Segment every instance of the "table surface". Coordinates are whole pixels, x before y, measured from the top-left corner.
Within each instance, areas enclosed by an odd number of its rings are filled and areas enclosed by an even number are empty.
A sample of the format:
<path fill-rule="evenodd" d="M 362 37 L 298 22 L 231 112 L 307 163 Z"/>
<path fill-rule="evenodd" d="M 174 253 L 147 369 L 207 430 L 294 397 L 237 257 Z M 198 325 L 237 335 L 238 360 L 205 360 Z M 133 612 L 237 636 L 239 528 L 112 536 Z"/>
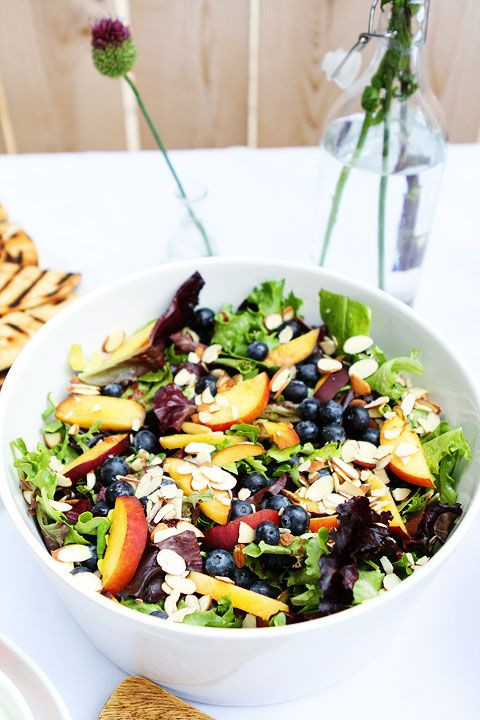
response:
<path fill-rule="evenodd" d="M 166 240 L 177 230 L 182 215 L 172 185 L 158 152 L 114 153 L 0 156 L 1 200 L 13 220 L 22 223 L 38 244 L 42 266 L 83 272 L 82 290 L 88 291 L 105 281 L 164 260 Z M 478 718 L 480 711 L 478 672 L 480 665 L 480 583 L 477 558 L 480 529 L 478 524 L 464 543 L 464 549 L 424 591 L 413 613 L 387 638 L 381 655 L 343 683 L 303 700 L 260 708 L 201 707 L 218 720 L 277 720 L 301 713 L 310 717 L 326 716 L 368 718 L 385 710 L 390 720 L 423 717 L 426 712 L 440 720 L 453 716 L 466 720 Z M 319 180 L 322 158 L 318 148 L 251 150 L 243 147 L 218 150 L 179 151 L 172 154 L 178 171 L 191 188 L 202 185 L 209 191 L 203 203 L 203 216 L 221 255 L 261 255 L 308 261 L 318 244 L 318 209 L 322 201 Z M 0 594 L 0 629 L 32 656 L 55 682 L 76 720 L 94 720 L 124 673 L 111 663 L 89 641 L 60 602 L 17 535 L 4 510 L 0 508 L 0 541 L 2 564 L 2 590 Z M 439 205 L 415 308 L 451 341 L 476 373 L 480 373 L 479 306 L 480 253 L 477 226 L 480 179 L 480 145 L 450 146 Z M 319 671 L 329 655 L 319 647 Z"/>

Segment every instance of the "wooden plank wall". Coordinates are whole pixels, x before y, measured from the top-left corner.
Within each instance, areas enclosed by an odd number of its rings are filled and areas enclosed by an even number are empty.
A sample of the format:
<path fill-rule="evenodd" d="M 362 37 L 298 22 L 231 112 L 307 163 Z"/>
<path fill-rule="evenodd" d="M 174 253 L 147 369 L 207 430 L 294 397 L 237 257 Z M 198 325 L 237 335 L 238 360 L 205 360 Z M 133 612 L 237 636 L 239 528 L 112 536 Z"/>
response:
<path fill-rule="evenodd" d="M 339 90 L 326 80 L 320 66 L 326 51 L 341 45 L 347 49 L 366 24 L 370 0 L 0 0 L 0 151 L 35 152 L 153 147 L 149 131 L 138 119 L 137 112 L 120 80 L 103 79 L 92 67 L 89 49 L 89 21 L 109 12 L 129 17 L 138 47 L 135 75 L 168 147 L 201 147 L 251 143 L 263 146 L 316 144 L 319 140 L 323 121 Z M 478 69 L 480 65 L 480 0 L 432 0 L 432 13 L 425 65 L 442 106 L 453 141 L 476 141 L 480 131 L 480 94 L 478 90 Z"/>

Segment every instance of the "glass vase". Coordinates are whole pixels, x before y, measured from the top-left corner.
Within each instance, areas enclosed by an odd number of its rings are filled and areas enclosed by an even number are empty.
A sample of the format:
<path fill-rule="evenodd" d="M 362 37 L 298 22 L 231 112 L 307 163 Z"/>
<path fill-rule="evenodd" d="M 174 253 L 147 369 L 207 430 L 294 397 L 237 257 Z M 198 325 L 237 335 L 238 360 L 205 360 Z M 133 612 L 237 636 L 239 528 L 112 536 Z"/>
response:
<path fill-rule="evenodd" d="M 341 95 L 328 117 L 323 135 L 322 176 L 325 202 L 322 214 L 322 250 L 320 263 L 376 285 L 409 304 L 413 302 L 418 284 L 427 242 L 431 228 L 445 160 L 446 143 L 437 103 L 422 77 L 421 53 L 426 37 L 428 17 L 428 0 L 409 0 L 416 11 L 411 13 L 408 35 L 393 34 L 381 23 L 370 41 L 377 45 L 370 64 L 357 82 Z M 390 94 L 381 84 L 390 68 L 399 69 L 398 81 Z M 385 25 L 385 15 L 381 14 L 381 22 Z"/>
<path fill-rule="evenodd" d="M 181 216 L 175 229 L 168 239 L 167 246 L 167 261 L 187 259 L 211 256 L 216 253 L 211 238 L 207 236 L 203 222 L 204 202 L 207 196 L 207 190 L 200 186 L 193 186 L 188 189 L 186 197 L 177 194 L 177 198 L 182 208 Z"/>

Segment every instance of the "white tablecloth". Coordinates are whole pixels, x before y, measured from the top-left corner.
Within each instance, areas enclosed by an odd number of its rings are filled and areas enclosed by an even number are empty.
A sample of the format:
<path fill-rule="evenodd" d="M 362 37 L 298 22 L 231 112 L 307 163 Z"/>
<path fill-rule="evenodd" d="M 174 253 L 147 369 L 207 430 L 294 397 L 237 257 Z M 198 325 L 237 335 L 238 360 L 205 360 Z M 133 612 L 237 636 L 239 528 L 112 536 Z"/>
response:
<path fill-rule="evenodd" d="M 132 154 L 88 154 L 0 157 L 0 199 L 14 220 L 22 223 L 39 245 L 42 266 L 82 271 L 84 291 L 100 286 L 101 282 L 164 260 L 166 240 L 176 232 L 181 213 L 161 157 L 155 152 Z M 386 639 L 383 654 L 345 682 L 314 696 L 296 702 L 260 708 L 202 708 L 219 720 L 280 720 L 294 716 L 368 719 L 385 715 L 390 720 L 427 717 L 472 719 L 480 717 L 479 669 L 480 665 L 480 585 L 477 550 L 480 534 L 478 525 L 463 550 L 425 591 L 413 614 Z M 318 148 L 258 150 L 231 148 L 223 150 L 183 151 L 172 154 L 180 175 L 192 189 L 202 185 L 209 191 L 201 212 L 221 254 L 260 254 L 308 261 L 318 242 L 319 177 L 322 159 Z M 0 628 L 30 654 L 53 679 L 70 708 L 75 720 L 93 720 L 124 674 L 97 651 L 63 607 L 19 539 L 2 508 L 0 512 L 1 581 L 0 602 Z M 449 337 L 469 364 L 480 374 L 479 302 L 480 252 L 477 225 L 480 179 L 480 145 L 451 146 L 440 201 L 417 302 L 417 310 Z M 328 648 L 319 648 L 318 673 L 328 658 Z M 288 659 L 301 673 L 301 657 Z M 279 682 L 284 667 L 279 662 Z"/>

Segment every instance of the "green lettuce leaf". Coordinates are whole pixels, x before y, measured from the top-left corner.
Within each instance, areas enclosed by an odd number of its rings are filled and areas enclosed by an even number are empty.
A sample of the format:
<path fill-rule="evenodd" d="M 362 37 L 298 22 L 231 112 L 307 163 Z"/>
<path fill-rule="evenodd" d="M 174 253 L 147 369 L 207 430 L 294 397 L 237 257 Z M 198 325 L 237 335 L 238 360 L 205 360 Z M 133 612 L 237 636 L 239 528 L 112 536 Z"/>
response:
<path fill-rule="evenodd" d="M 328 553 L 329 551 L 327 544 L 329 535 L 327 528 L 321 528 L 315 536 L 307 540 L 303 547 L 304 553 L 303 563 L 302 567 L 291 571 L 287 582 L 288 586 L 308 584 L 314 582 L 318 582 L 320 578 L 319 558 Z"/>
<path fill-rule="evenodd" d="M 255 443 L 258 439 L 260 431 L 259 426 L 244 423 L 240 423 L 231 426 L 226 432 L 227 435 L 232 435 L 234 436 L 239 435 L 247 437 L 249 441 Z"/>
<path fill-rule="evenodd" d="M 371 324 L 371 311 L 369 307 L 359 302 L 342 295 L 332 293 L 322 289 L 320 292 L 320 313 L 323 321 L 327 326 L 330 335 L 336 337 L 339 348 L 342 348 L 346 339 L 352 336 L 359 335 L 369 335 Z"/>
<path fill-rule="evenodd" d="M 405 387 L 398 382 L 398 376 L 400 372 L 408 372 L 422 376 L 425 372 L 423 366 L 416 358 L 417 351 L 413 351 L 410 357 L 399 357 L 388 360 L 381 365 L 368 379 L 368 383 L 372 389 L 380 394 L 391 398 L 396 401 L 403 396 L 405 392 Z"/>
<path fill-rule="evenodd" d="M 365 570 L 359 570 L 359 578 L 355 583 L 353 589 L 353 604 L 357 605 L 378 595 L 383 583 L 384 574 L 378 570 L 373 570 L 369 571 Z"/>
<path fill-rule="evenodd" d="M 285 626 L 286 624 L 286 616 L 284 612 L 280 612 L 275 615 L 271 618 L 269 622 L 269 626 Z"/>
<path fill-rule="evenodd" d="M 97 539 L 97 553 L 99 560 L 103 557 L 106 547 L 106 535 L 107 535 L 111 525 L 111 520 L 107 517 L 94 517 L 91 512 L 85 512 L 79 515 L 77 522 L 74 526 L 74 530 L 82 536 L 85 535 L 95 535 Z"/>
<path fill-rule="evenodd" d="M 149 603 L 139 602 L 134 598 L 121 598 L 120 603 L 124 606 L 142 613 L 145 614 L 150 614 L 155 611 L 163 611 L 163 603 Z"/>
<path fill-rule="evenodd" d="M 431 472 L 434 477 L 439 496 L 440 502 L 451 504 L 455 503 L 457 498 L 456 486 L 457 481 L 453 476 L 456 464 L 461 457 L 466 461 L 472 460 L 472 451 L 461 427 L 450 429 L 448 422 L 443 421 L 428 438 L 422 445 L 425 457 Z"/>
<path fill-rule="evenodd" d="M 235 616 L 234 609 L 231 600 L 227 598 L 220 599 L 216 608 L 213 607 L 206 611 L 197 610 L 184 618 L 183 624 L 211 627 L 230 628 L 238 628 L 242 626 L 242 619 Z"/>
<path fill-rule="evenodd" d="M 314 584 L 308 583 L 304 591 L 295 595 L 290 598 L 290 602 L 293 606 L 301 608 L 303 613 L 315 612 L 318 608 L 319 603 L 322 597 L 322 593 L 318 584 Z"/>
<path fill-rule="evenodd" d="M 268 281 L 264 282 L 259 286 L 254 288 L 247 298 L 247 303 L 252 304 L 257 306 L 259 311 L 263 317 L 273 313 L 280 313 L 289 306 L 293 308 L 295 315 L 297 315 L 298 311 L 304 302 L 291 291 L 288 296 L 284 296 L 285 279 L 278 281 Z"/>
<path fill-rule="evenodd" d="M 274 337 L 269 334 L 263 322 L 263 316 L 259 313 L 248 309 L 244 311 L 234 312 L 231 305 L 225 305 L 215 318 L 215 330 L 211 342 L 221 344 L 224 354 L 238 356 L 244 356 L 248 345 L 253 341 L 263 341 L 271 348 L 279 344 Z M 252 361 L 248 361 L 250 366 Z"/>

